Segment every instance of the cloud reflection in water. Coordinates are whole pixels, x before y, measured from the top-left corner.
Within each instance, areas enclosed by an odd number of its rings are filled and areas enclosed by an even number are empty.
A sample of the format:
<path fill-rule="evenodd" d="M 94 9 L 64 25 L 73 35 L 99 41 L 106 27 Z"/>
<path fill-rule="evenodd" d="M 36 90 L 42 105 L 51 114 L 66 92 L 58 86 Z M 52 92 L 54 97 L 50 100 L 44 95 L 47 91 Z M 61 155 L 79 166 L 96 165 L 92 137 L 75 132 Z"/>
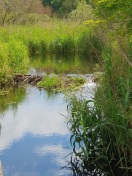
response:
<path fill-rule="evenodd" d="M 45 91 L 40 92 L 37 88 L 33 87 L 27 87 L 27 96 L 24 102 L 19 105 L 17 110 L 14 111 L 11 107 L 5 112 L 3 117 L 1 120 L 2 125 L 2 129 L 0 139 L 0 158 L 2 158 L 3 166 L 7 176 L 15 176 L 19 175 L 28 176 L 41 176 L 44 170 L 39 171 L 40 167 L 40 162 L 42 166 L 45 162 L 45 155 L 47 155 L 46 159 L 48 164 L 52 164 L 55 166 L 49 166 L 49 171 L 46 171 L 47 175 L 44 176 L 51 176 L 57 174 L 64 175 L 64 170 L 57 171 L 58 167 L 62 167 L 65 162 L 64 158 L 68 153 L 67 149 L 63 148 L 68 145 L 69 138 L 70 134 L 66 126 L 65 119 L 61 114 L 67 115 L 66 107 L 66 103 L 62 94 L 58 94 L 52 98 L 51 96 L 49 100 Z M 27 161 L 27 165 L 31 162 L 29 167 L 29 171 L 24 169 L 28 166 L 25 166 L 23 162 L 24 162 L 22 155 L 27 155 L 25 154 L 29 155 Z M 14 159 L 10 163 L 11 157 L 14 153 L 17 154 L 13 156 Z M 26 140 L 30 134 L 30 140 Z M 26 146 L 24 152 L 24 146 Z M 20 165 L 18 167 L 18 161 Z M 32 169 L 34 171 L 32 174 Z M 10 155 L 8 159 L 8 155 Z"/>

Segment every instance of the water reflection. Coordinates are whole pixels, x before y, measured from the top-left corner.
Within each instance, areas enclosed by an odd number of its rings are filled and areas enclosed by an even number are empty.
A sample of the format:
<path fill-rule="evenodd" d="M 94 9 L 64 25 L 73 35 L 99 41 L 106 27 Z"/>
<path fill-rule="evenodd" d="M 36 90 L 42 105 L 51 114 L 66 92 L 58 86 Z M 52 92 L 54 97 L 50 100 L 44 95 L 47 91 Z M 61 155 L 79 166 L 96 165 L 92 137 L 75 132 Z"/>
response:
<path fill-rule="evenodd" d="M 80 74 L 93 73 L 93 72 L 95 65 L 95 61 L 96 63 L 98 62 L 90 59 L 90 58 L 79 55 L 71 56 L 61 56 L 57 57 L 56 55 L 45 55 L 47 56 L 36 58 L 31 58 L 30 60 L 31 64 L 31 68 L 29 72 L 29 74 L 34 74 L 57 73 L 67 73 L 65 74 L 72 73 L 78 73 Z"/>
<path fill-rule="evenodd" d="M 66 103 L 62 94 L 57 94 L 52 97 L 48 98 L 46 91 L 42 90 L 41 91 L 34 87 L 28 86 L 25 90 L 25 99 L 18 105 L 17 105 L 15 109 L 8 106 L 4 109 L 4 113 L 2 118 L 0 119 L 2 126 L 1 134 L 0 139 L 0 159 L 2 162 L 4 173 L 5 176 L 42 176 L 63 175 L 67 175 L 68 170 L 63 169 L 62 171 L 61 169 L 65 164 L 65 156 L 69 153 L 69 149 L 64 148 L 69 145 L 69 139 L 70 135 L 65 123 L 65 118 L 61 114 L 67 115 L 66 107 Z M 11 102 L 13 101 L 13 96 Z"/>
<path fill-rule="evenodd" d="M 0 95 L 0 113 L 2 113 L 8 109 L 9 107 L 13 109 L 17 109 L 18 105 L 24 101 L 26 94 L 26 89 L 23 87 L 18 88 L 20 89 L 10 88 L 6 88 L 4 91 L 2 90 L 0 90 L 1 92 L 3 91 L 3 93 L 4 94 Z"/>

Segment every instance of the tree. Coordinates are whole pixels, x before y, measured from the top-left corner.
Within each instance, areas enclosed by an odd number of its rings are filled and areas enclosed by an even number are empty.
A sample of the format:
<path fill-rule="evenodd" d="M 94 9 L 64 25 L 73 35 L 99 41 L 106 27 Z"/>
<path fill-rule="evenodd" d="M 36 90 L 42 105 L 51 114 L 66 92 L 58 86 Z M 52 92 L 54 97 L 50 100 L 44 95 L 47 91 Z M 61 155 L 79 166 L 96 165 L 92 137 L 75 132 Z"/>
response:
<path fill-rule="evenodd" d="M 36 11 L 38 6 L 41 2 L 42 1 L 36 0 L 0 0 L 0 12 L 1 24 L 4 25 L 6 24 L 4 23 L 9 23 L 14 24 L 17 20 L 24 15 L 26 14 L 24 13 L 31 13 Z"/>
<path fill-rule="evenodd" d="M 64 0 L 43 0 L 43 4 L 46 6 L 51 6 L 53 10 L 57 12 L 62 5 L 62 4 Z"/>
<path fill-rule="evenodd" d="M 85 0 L 81 0 L 83 1 L 79 2 L 75 10 L 71 10 L 73 11 L 70 13 L 69 12 L 68 18 L 74 21 L 78 21 L 79 23 L 83 22 L 87 20 L 91 20 L 94 19 L 93 7 L 92 9 L 91 5 L 87 4 Z"/>
<path fill-rule="evenodd" d="M 117 42 L 117 43 L 122 55 L 126 60 L 131 67 L 132 67 L 132 60 L 125 50 L 125 46 L 123 46 L 123 44 L 122 40 L 124 40 L 128 37 L 129 39 L 131 35 L 132 37 L 132 1 L 130 0 L 92 0 L 89 2 L 92 2 L 94 4 L 95 10 L 94 10 L 96 15 L 101 19 L 103 19 L 108 27 L 112 32 Z"/>
<path fill-rule="evenodd" d="M 81 0 L 43 0 L 43 4 L 47 6 L 51 6 L 53 8 L 54 12 L 58 12 L 56 13 L 61 14 L 65 15 L 69 13 L 73 10 L 76 9 L 77 6 L 79 2 L 83 1 Z M 87 4 L 88 2 L 89 4 L 89 0 L 85 0 Z"/>

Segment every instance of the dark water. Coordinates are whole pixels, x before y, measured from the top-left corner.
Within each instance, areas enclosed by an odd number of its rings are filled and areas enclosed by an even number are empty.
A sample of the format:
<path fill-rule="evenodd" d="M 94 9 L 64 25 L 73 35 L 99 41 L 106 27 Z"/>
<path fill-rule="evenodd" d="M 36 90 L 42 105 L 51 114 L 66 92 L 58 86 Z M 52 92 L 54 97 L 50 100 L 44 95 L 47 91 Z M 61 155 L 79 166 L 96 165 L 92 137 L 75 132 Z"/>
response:
<path fill-rule="evenodd" d="M 66 111 L 67 104 L 64 98 L 64 94 L 57 94 L 55 95 L 49 94 L 44 90 L 40 90 L 35 87 L 28 86 L 25 88 L 19 88 L 15 90 L 10 90 L 10 93 L 8 95 L 1 97 L 0 102 L 1 107 L 0 112 L 0 119 L 2 126 L 1 130 L 0 143 L 0 159 L 2 163 L 4 176 L 59 176 L 69 175 L 69 171 L 61 168 L 67 164 L 67 159 L 66 155 L 70 154 L 70 149 L 68 149 L 70 146 L 69 142 L 70 134 L 66 126 L 66 121 L 67 109 Z"/>

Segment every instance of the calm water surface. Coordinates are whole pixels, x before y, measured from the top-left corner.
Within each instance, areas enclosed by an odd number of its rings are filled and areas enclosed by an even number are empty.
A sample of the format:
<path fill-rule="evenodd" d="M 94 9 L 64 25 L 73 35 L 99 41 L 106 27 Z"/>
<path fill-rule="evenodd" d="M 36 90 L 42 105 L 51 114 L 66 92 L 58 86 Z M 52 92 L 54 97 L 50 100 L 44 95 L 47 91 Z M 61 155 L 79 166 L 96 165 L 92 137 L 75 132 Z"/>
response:
<path fill-rule="evenodd" d="M 28 86 L 25 88 L 21 88 L 17 90 L 11 90 L 8 96 L 1 98 L 0 103 L 1 106 L 0 113 L 1 118 L 0 119 L 2 126 L 0 140 L 0 160 L 2 161 L 3 171 L 4 176 L 60 176 L 69 175 L 69 172 L 65 169 L 60 169 L 67 164 L 65 156 L 70 153 L 70 146 L 69 142 L 70 134 L 66 126 L 66 120 L 65 116 L 67 115 L 67 104 L 65 100 L 63 94 L 50 95 L 44 90 L 40 90 L 35 87 Z M 6 104 L 3 107 L 2 104 Z"/>
<path fill-rule="evenodd" d="M 67 163 L 70 159 L 67 155 L 71 153 L 72 150 L 70 144 L 70 133 L 67 127 L 66 121 L 67 111 L 67 104 L 63 94 L 52 94 L 48 93 L 44 90 L 39 90 L 38 88 L 34 87 L 28 85 L 28 86 L 15 89 L 9 88 L 9 93 L 4 96 L 0 96 L 0 124 L 2 125 L 1 129 L 0 138 L 0 159 L 2 163 L 3 171 L 4 176 L 67 176 L 72 174 L 66 169 L 62 169 Z M 41 58 L 31 58 L 30 68 L 27 74 L 34 74 L 57 73 L 69 73 L 71 74 L 76 73 L 83 74 L 88 73 L 92 73 L 94 68 L 94 62 L 89 62 L 89 58 L 83 59 L 78 56 L 73 58 L 63 57 L 46 56 Z M 90 96 L 92 92 L 85 92 L 84 90 L 83 94 Z M 93 87 L 93 83 L 90 83 L 88 89 L 89 91 Z"/>

